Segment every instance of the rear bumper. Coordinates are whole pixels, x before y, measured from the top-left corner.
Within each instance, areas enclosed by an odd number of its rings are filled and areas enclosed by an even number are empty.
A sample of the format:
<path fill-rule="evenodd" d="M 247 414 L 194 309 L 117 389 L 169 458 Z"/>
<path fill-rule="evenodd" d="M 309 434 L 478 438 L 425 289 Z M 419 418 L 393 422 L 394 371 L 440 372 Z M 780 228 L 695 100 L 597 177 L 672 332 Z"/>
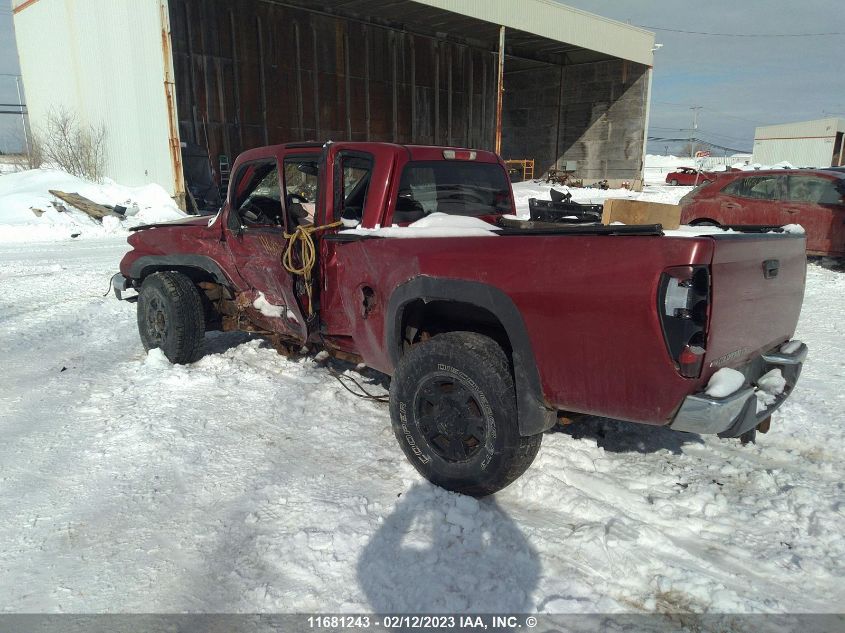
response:
<path fill-rule="evenodd" d="M 793 353 L 785 353 L 775 350 L 764 354 L 742 368 L 736 368 L 746 376 L 745 386 L 736 392 L 723 398 L 715 398 L 707 395 L 703 392 L 687 396 L 669 427 L 675 430 L 705 434 L 718 434 L 724 437 L 736 437 L 755 427 L 771 415 L 789 397 L 800 375 L 803 364 L 808 352 L 807 346 L 802 343 Z M 775 397 L 775 401 L 764 409 L 758 412 L 755 384 L 758 379 L 769 371 L 778 367 L 787 383 L 783 391 Z"/>

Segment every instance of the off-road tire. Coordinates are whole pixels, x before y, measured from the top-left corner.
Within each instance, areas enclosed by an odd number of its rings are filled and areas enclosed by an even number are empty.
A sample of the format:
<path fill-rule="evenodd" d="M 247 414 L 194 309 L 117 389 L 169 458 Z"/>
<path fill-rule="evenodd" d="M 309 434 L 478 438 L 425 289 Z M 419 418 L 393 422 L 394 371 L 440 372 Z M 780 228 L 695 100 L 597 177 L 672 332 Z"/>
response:
<path fill-rule="evenodd" d="M 470 332 L 452 332 L 439 335 L 413 346 L 401 359 L 391 380 L 390 409 L 394 433 L 407 458 L 420 473 L 431 482 L 448 490 L 478 497 L 495 493 L 510 484 L 526 471 L 533 461 L 540 447 L 542 435 L 520 437 L 514 384 L 507 356 L 499 345 L 488 337 Z M 467 451 L 466 458 L 454 458 L 454 446 L 458 452 Z"/>
<path fill-rule="evenodd" d="M 145 350 L 160 348 L 167 358 L 174 364 L 186 364 L 194 362 L 201 357 L 205 332 L 205 311 L 199 291 L 190 279 L 184 275 L 176 272 L 160 272 L 149 275 L 144 281 L 139 292 L 137 311 L 137 318 L 140 337 Z"/>

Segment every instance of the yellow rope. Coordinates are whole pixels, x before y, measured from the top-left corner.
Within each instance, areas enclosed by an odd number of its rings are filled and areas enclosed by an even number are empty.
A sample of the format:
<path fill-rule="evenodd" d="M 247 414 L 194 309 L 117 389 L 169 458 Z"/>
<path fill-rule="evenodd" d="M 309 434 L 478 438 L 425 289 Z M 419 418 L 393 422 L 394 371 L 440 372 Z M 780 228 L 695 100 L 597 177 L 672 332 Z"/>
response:
<path fill-rule="evenodd" d="M 292 274 L 303 277 L 309 302 L 309 318 L 313 313 L 313 293 L 312 274 L 317 258 L 317 253 L 313 238 L 313 234 L 319 231 L 334 228 L 341 226 L 343 222 L 335 222 L 330 224 L 318 226 L 310 225 L 298 226 L 292 234 L 285 233 L 284 237 L 288 241 L 286 249 L 282 256 L 282 263 L 285 269 Z M 297 266 L 294 260 L 294 255 L 298 243 L 301 264 Z"/>

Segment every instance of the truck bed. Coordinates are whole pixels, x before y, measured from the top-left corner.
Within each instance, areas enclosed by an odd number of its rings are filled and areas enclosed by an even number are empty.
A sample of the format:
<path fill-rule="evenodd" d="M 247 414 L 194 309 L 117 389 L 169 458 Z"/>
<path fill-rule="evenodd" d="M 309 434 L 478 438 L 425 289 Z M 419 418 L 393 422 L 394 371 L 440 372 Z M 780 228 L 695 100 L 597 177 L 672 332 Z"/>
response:
<path fill-rule="evenodd" d="M 805 261 L 803 236 L 779 234 L 731 234 L 719 236 L 672 237 L 654 233 L 653 227 L 634 235 L 619 234 L 619 227 L 568 227 L 506 230 L 498 237 L 415 239 L 369 239 L 333 243 L 331 256 L 337 258 L 337 288 L 371 287 L 385 306 L 395 288 L 419 276 L 483 283 L 502 291 L 513 303 L 521 317 L 541 378 L 543 395 L 548 407 L 655 424 L 667 424 L 685 396 L 703 388 L 719 366 L 736 366 L 760 350 L 789 339 L 797 323 L 803 293 Z M 657 307 L 658 288 L 665 269 L 685 265 L 712 266 L 712 300 L 706 361 L 699 378 L 681 377 L 667 351 Z M 393 366 L 385 340 L 385 312 L 375 318 L 360 319 L 360 300 L 351 292 L 342 300 L 346 314 L 331 316 L 333 327 L 344 329 L 368 365 L 391 374 Z M 764 279 L 762 261 L 777 258 L 781 266 L 775 279 Z M 717 367 L 712 361 L 740 350 Z"/>

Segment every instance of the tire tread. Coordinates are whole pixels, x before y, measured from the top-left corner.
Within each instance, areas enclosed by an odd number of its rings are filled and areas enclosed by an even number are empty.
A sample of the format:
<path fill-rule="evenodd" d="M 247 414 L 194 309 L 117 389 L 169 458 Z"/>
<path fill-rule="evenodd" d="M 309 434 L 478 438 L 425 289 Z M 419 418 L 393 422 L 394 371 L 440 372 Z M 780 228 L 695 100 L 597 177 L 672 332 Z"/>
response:
<path fill-rule="evenodd" d="M 145 287 L 158 286 L 169 302 L 176 318 L 172 321 L 173 341 L 169 349 L 161 349 L 172 363 L 179 364 L 189 364 L 198 360 L 202 355 L 205 331 L 205 310 L 198 289 L 188 277 L 178 272 L 168 271 L 153 273 L 144 280 L 141 290 L 142 293 Z M 139 310 L 139 328 L 143 327 Z M 145 348 L 149 349 L 147 342 L 142 335 Z"/>

